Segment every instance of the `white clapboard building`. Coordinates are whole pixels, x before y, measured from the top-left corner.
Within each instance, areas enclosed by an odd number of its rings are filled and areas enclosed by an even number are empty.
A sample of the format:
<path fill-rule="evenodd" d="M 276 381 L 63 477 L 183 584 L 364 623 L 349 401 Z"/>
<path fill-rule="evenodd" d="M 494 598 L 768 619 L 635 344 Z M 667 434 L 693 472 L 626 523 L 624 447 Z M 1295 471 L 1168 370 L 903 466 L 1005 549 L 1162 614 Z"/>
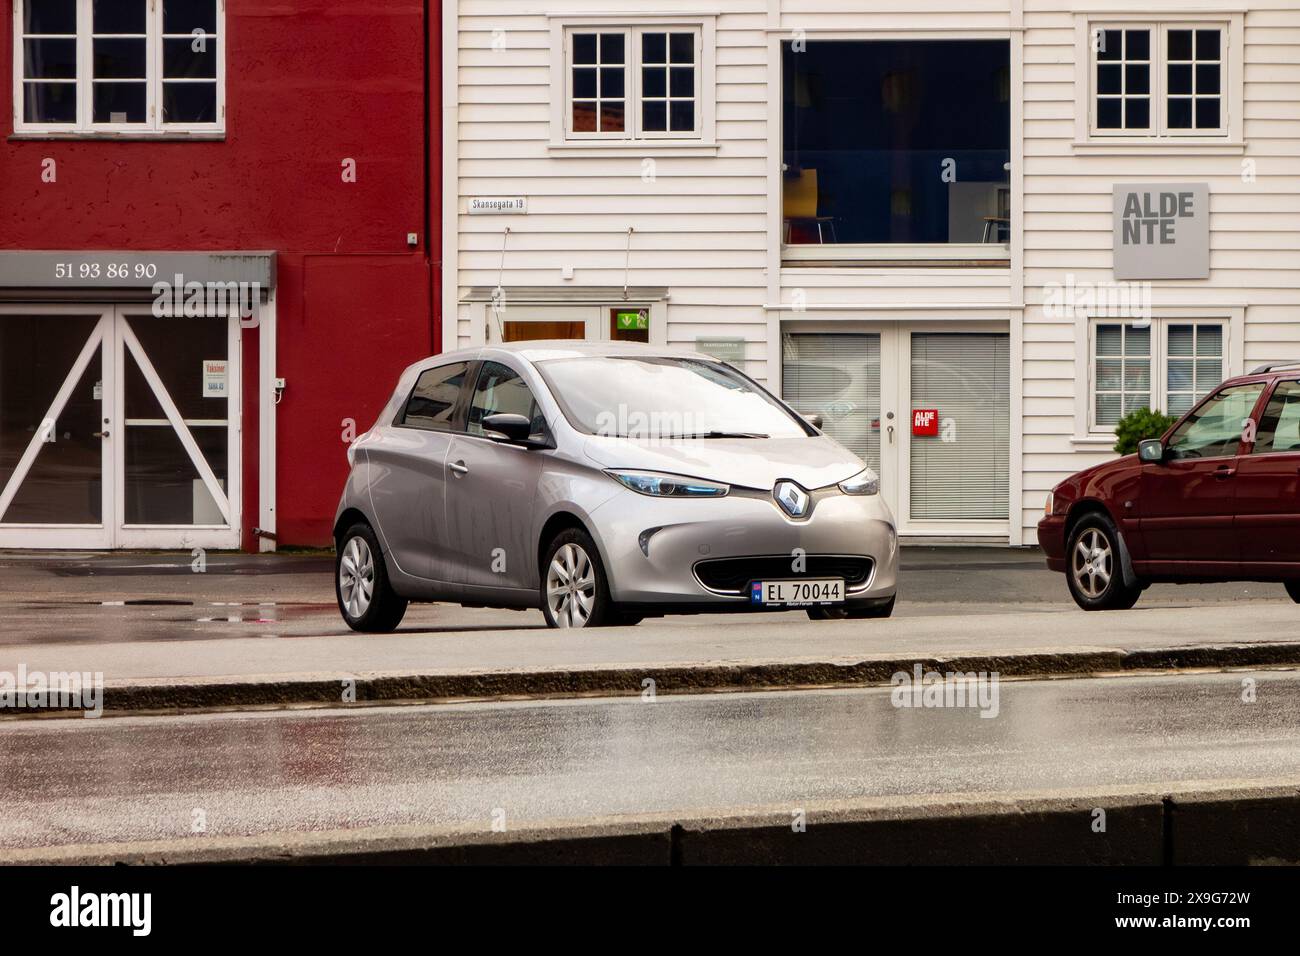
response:
<path fill-rule="evenodd" d="M 1180 413 L 1224 377 L 1273 359 L 1300 358 L 1300 4 L 1291 0 L 749 0 L 448 0 L 443 4 L 444 214 L 443 348 L 533 338 L 637 339 L 709 352 L 733 363 L 804 411 L 822 414 L 826 430 L 877 468 L 904 535 L 1030 544 L 1046 493 L 1062 476 L 1112 455 L 1114 424 L 1127 410 L 1147 406 Z"/>

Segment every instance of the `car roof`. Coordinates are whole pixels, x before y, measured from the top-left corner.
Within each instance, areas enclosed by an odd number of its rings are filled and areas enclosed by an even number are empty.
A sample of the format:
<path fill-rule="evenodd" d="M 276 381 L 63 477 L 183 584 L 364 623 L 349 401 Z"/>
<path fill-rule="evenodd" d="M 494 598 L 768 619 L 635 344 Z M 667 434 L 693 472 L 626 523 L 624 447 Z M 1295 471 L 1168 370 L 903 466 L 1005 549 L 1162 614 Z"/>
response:
<path fill-rule="evenodd" d="M 422 361 L 421 366 L 435 360 L 438 365 L 458 361 L 469 361 L 497 356 L 517 356 L 530 363 L 552 359 L 584 357 L 626 357 L 631 356 L 688 358 L 715 362 L 720 360 L 713 356 L 693 351 L 633 342 L 614 341 L 561 340 L 537 340 L 494 344 L 457 350 L 436 355 Z"/>

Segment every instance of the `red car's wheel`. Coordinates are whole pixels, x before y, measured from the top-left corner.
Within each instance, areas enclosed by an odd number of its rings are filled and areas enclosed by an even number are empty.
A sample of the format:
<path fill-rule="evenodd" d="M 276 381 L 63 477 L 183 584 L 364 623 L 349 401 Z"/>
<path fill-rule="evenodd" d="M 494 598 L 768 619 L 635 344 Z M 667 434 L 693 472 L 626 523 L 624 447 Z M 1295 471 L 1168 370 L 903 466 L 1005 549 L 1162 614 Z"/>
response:
<path fill-rule="evenodd" d="M 1128 609 L 1134 606 L 1143 589 L 1139 582 L 1130 587 L 1123 580 L 1118 533 L 1110 519 L 1102 514 L 1090 514 L 1081 519 L 1071 531 L 1067 548 L 1067 580 L 1071 594 L 1078 605 L 1086 611 Z"/>

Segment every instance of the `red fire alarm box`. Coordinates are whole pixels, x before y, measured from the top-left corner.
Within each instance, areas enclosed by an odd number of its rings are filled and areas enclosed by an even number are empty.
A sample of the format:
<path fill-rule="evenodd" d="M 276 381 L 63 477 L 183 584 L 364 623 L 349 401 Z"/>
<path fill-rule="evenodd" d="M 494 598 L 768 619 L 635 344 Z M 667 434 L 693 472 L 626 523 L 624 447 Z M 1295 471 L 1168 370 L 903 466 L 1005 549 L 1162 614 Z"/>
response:
<path fill-rule="evenodd" d="M 914 436 L 927 437 L 936 437 L 939 433 L 938 409 L 913 409 L 912 432 Z"/>

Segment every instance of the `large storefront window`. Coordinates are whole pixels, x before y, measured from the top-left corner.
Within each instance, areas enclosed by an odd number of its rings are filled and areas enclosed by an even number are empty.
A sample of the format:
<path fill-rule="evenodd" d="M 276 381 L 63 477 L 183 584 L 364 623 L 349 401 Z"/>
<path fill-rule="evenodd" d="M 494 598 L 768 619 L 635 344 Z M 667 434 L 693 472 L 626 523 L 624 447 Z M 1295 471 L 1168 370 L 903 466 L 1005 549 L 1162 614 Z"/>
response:
<path fill-rule="evenodd" d="M 1010 44 L 1004 40 L 941 40 L 937 41 L 822 41 L 783 45 L 783 243 L 900 244 L 1006 243 L 1010 217 Z"/>

